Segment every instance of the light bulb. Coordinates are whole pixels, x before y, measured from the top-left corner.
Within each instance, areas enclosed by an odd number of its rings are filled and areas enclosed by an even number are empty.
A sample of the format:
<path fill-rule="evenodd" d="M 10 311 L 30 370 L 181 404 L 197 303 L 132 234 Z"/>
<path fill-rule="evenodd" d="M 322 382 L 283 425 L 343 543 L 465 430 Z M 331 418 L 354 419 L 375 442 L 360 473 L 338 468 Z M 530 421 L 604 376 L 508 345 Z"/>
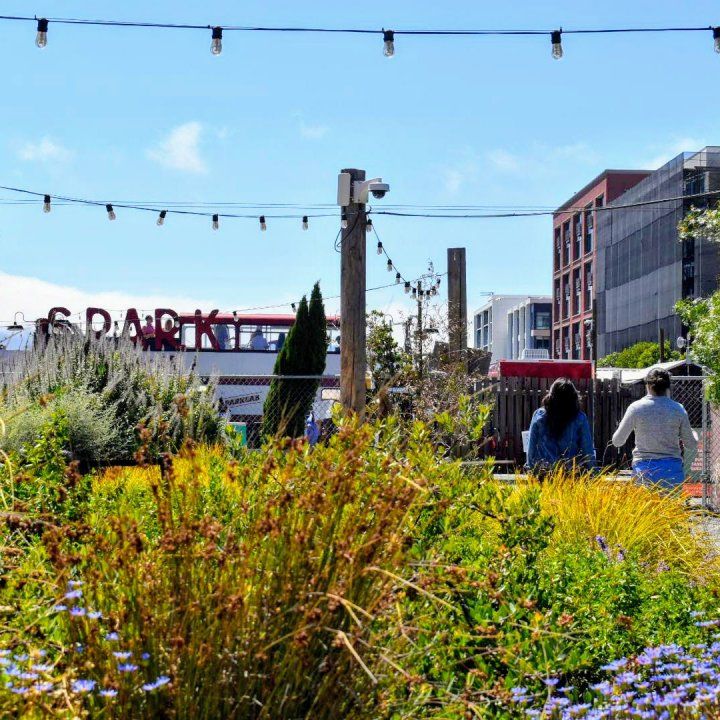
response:
<path fill-rule="evenodd" d="M 303 216 L 302 221 L 302 229 L 304 230 L 308 230 L 309 224 L 308 220 L 308 216 Z"/>
<path fill-rule="evenodd" d="M 214 55 L 220 55 L 222 51 L 222 33 L 223 35 L 222 27 L 212 27 L 211 53 Z"/>
<path fill-rule="evenodd" d="M 397 271 L 395 278 L 396 285 L 397 284 L 399 284 L 401 280 L 401 274 L 398 272 Z"/>
<path fill-rule="evenodd" d="M 162 226 L 164 223 L 167 212 L 167 210 L 162 210 L 159 214 L 156 225 L 157 224 L 158 226 Z"/>
<path fill-rule="evenodd" d="M 412 295 L 414 299 L 417 297 L 417 290 L 416 288 L 412 288 Z"/>
<path fill-rule="evenodd" d="M 113 221 L 116 219 L 116 215 L 113 208 L 112 204 L 106 204 L 106 209 L 109 221 Z"/>
<path fill-rule="evenodd" d="M 384 47 L 383 52 L 386 57 L 394 57 L 394 32 L 390 30 L 383 30 L 383 35 Z"/>
<path fill-rule="evenodd" d="M 38 48 L 42 48 L 46 47 L 47 43 L 48 20 L 44 18 L 39 18 L 37 24 L 37 33 L 35 43 Z"/>
<path fill-rule="evenodd" d="M 212 229 L 214 230 L 218 230 L 219 228 L 219 214 L 213 214 L 212 217 Z"/>
<path fill-rule="evenodd" d="M 47 213 L 51 212 L 51 196 L 49 195 L 44 195 L 43 210 L 46 214 Z"/>
<path fill-rule="evenodd" d="M 341 214 L 341 228 L 343 229 L 347 229 L 348 225 L 347 215 L 345 211 L 343 210 Z"/>
<path fill-rule="evenodd" d="M 390 272 L 393 270 L 393 265 L 391 259 L 388 259 L 387 264 L 387 271 Z"/>
<path fill-rule="evenodd" d="M 552 55 L 553 59 L 561 59 L 563 56 L 563 51 L 561 41 L 561 36 L 562 32 L 560 29 L 556 31 L 552 31 L 551 35 L 552 51 Z"/>
<path fill-rule="evenodd" d="M 366 233 L 371 233 L 373 229 L 373 225 L 372 220 L 371 218 L 368 218 L 366 222 Z"/>
<path fill-rule="evenodd" d="M 409 294 L 410 292 L 411 286 L 409 281 L 406 281 L 404 285 L 404 290 L 405 294 Z"/>
<path fill-rule="evenodd" d="M 259 217 L 260 228 L 263 232 L 267 230 L 267 228 L 266 219 L 264 215 Z"/>
<path fill-rule="evenodd" d="M 383 245 L 381 241 L 378 241 L 377 246 L 377 254 L 380 255 L 383 253 Z"/>
<path fill-rule="evenodd" d="M 713 28 L 714 49 L 716 53 L 720 53 L 720 26 Z"/>

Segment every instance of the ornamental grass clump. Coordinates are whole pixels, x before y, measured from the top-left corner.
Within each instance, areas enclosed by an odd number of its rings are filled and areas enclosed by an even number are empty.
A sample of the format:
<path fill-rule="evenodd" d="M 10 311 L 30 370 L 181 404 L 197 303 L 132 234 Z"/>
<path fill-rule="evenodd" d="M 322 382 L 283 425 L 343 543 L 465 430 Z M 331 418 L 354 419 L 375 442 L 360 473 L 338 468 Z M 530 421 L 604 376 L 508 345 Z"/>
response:
<path fill-rule="evenodd" d="M 102 717 L 247 718 L 347 718 L 368 704 L 383 676 L 400 672 L 377 644 L 373 628 L 377 618 L 392 609 L 395 588 L 411 581 L 401 577 L 419 524 L 424 521 L 429 481 L 439 481 L 445 468 L 436 464 L 425 430 L 418 426 L 403 441 L 390 423 L 382 428 L 344 424 L 327 447 L 310 448 L 305 441 L 276 441 L 239 463 L 206 451 L 185 451 L 178 459 L 165 458 L 160 473 L 148 472 L 143 483 L 136 470 L 115 470 L 94 482 L 94 498 L 83 528 L 67 536 L 66 528 L 44 534 L 43 543 L 59 583 L 82 576 L 84 586 L 55 598 L 52 608 L 66 643 L 83 648 L 72 668 L 74 675 L 97 684 L 89 692 L 71 695 L 72 707 L 80 712 L 96 699 L 95 688 L 108 687 L 119 690 Z M 161 676 L 170 678 L 161 695 L 123 689 L 123 672 L 134 676 L 143 671 L 143 686 Z M 130 476 L 132 499 L 142 507 L 142 516 L 120 500 L 126 471 Z M 119 639 L 118 650 L 129 653 L 121 668 L 108 653 L 108 637 Z M 150 657 L 145 666 L 136 661 L 145 653 Z"/>
<path fill-rule="evenodd" d="M 609 546 L 619 548 L 652 565 L 664 562 L 696 578 L 718 572 L 717 562 L 709 560 L 713 554 L 711 541 L 700 528 L 699 512 L 689 509 L 681 494 L 665 494 L 639 484 L 610 477 L 569 473 L 559 468 L 544 480 L 540 487 L 540 502 L 544 512 L 553 518 L 555 529 L 553 544 L 564 543 L 588 545 L 601 536 Z M 526 492 L 528 485 L 520 484 L 517 492 Z"/>

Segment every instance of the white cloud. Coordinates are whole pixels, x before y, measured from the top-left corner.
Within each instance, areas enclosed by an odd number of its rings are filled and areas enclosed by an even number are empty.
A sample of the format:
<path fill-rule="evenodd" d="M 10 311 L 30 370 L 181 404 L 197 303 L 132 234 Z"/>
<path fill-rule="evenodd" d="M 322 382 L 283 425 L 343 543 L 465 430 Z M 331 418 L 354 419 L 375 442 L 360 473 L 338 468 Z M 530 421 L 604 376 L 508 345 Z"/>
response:
<path fill-rule="evenodd" d="M 518 171 L 521 166 L 521 161 L 518 156 L 502 149 L 497 149 L 488 153 L 488 161 L 497 169 L 504 172 L 509 172 L 513 173 Z"/>
<path fill-rule="evenodd" d="M 170 168 L 187 172 L 203 174 L 207 172 L 207 167 L 200 154 L 200 140 L 203 129 L 202 124 L 196 121 L 191 121 L 178 126 L 172 129 L 168 136 L 155 147 L 147 151 L 148 157 L 165 166 Z"/>
<path fill-rule="evenodd" d="M 60 144 L 55 142 L 47 136 L 36 142 L 32 142 L 28 141 L 18 148 L 17 154 L 20 159 L 27 161 L 52 162 L 63 162 L 69 160 L 72 156 L 72 152 Z"/>
<path fill-rule="evenodd" d="M 701 149 L 708 144 L 694 137 L 681 137 L 673 140 L 667 144 L 662 146 L 654 145 L 650 148 L 650 152 L 656 153 L 638 165 L 644 169 L 654 170 L 659 168 L 673 158 L 683 152 L 693 152 Z"/>
<path fill-rule="evenodd" d="M 329 129 L 326 125 L 316 124 L 305 124 L 303 121 L 300 126 L 300 133 L 304 138 L 316 140 L 321 139 L 327 134 Z"/>
<path fill-rule="evenodd" d="M 463 187 L 477 179 L 478 173 L 478 167 L 477 163 L 473 158 L 465 161 L 450 165 L 442 168 L 442 178 L 445 192 L 450 195 L 457 194 Z"/>
<path fill-rule="evenodd" d="M 197 308 L 208 311 L 218 306 L 210 300 L 180 296 L 132 294 L 114 291 L 90 292 L 78 288 L 56 284 L 35 277 L 18 276 L 0 272 L 0 320 L 10 320 L 18 310 L 23 312 L 27 321 L 31 322 L 40 317 L 47 317 L 49 309 L 55 306 L 64 306 L 74 314 L 80 312 L 83 316 L 87 307 L 100 307 L 110 311 L 114 318 L 118 318 L 120 310 L 124 313 L 128 308 L 134 307 L 140 310 L 152 310 L 156 308 L 171 308 L 177 311 L 193 311 Z"/>

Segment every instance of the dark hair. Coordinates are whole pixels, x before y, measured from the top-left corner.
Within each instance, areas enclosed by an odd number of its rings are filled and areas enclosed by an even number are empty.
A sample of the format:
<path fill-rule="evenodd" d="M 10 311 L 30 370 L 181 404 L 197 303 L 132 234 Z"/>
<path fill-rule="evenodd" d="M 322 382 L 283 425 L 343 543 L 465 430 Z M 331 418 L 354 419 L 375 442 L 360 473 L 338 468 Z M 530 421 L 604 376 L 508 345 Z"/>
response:
<path fill-rule="evenodd" d="M 656 395 L 664 395 L 670 387 L 671 383 L 671 376 L 667 370 L 655 368 L 649 371 L 645 379 L 645 384 L 651 388 Z"/>
<path fill-rule="evenodd" d="M 574 385 L 570 380 L 563 378 L 558 378 L 552 385 L 549 391 L 542 401 L 542 405 L 546 413 L 546 417 L 550 434 L 557 438 L 561 435 L 567 426 L 580 413 L 580 402 L 578 393 Z"/>

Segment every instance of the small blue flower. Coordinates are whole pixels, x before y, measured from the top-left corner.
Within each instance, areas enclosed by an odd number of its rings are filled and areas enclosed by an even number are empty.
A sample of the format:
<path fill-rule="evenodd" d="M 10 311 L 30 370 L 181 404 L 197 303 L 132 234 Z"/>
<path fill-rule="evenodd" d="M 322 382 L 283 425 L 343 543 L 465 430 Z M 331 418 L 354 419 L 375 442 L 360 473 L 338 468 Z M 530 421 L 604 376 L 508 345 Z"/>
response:
<path fill-rule="evenodd" d="M 608 546 L 607 542 L 603 536 L 599 535 L 597 535 L 595 539 L 598 545 L 603 552 L 605 552 L 608 550 Z"/>
<path fill-rule="evenodd" d="M 543 680 L 543 681 L 546 686 L 550 688 L 554 687 L 558 684 L 559 680 L 556 678 L 547 678 Z"/>
<path fill-rule="evenodd" d="M 82 590 L 78 589 L 74 590 L 72 590 L 68 592 L 64 595 L 64 598 L 69 600 L 81 598 L 83 594 Z"/>
<path fill-rule="evenodd" d="M 131 657 L 132 653 L 128 651 L 114 651 L 113 654 L 116 658 L 123 660 L 129 659 Z"/>
<path fill-rule="evenodd" d="M 35 680 L 39 677 L 38 673 L 32 672 L 21 672 L 18 677 L 23 680 Z"/>
<path fill-rule="evenodd" d="M 51 682 L 47 681 L 42 681 L 34 684 L 33 689 L 40 693 L 45 693 L 51 691 L 55 685 Z"/>
<path fill-rule="evenodd" d="M 29 690 L 28 687 L 22 686 L 19 686 L 15 687 L 11 687 L 10 689 L 13 694 L 22 695 L 27 694 L 28 690 Z"/>
<path fill-rule="evenodd" d="M 115 697 L 118 693 L 119 692 L 115 689 L 111 688 L 107 688 L 107 689 L 100 690 L 99 694 L 103 697 Z"/>
<path fill-rule="evenodd" d="M 79 606 L 75 606 L 70 609 L 70 615 L 74 617 L 81 617 L 86 615 L 86 611 L 85 608 Z"/>
<path fill-rule="evenodd" d="M 77 580 L 69 580 L 68 583 L 68 587 L 71 588 L 77 588 L 83 585 L 84 583 L 83 581 Z"/>
<path fill-rule="evenodd" d="M 105 639 L 109 641 L 115 641 L 119 640 L 119 636 L 118 633 L 113 631 L 106 634 Z"/>
<path fill-rule="evenodd" d="M 130 673 L 136 671 L 139 667 L 136 665 L 128 663 L 124 664 L 118 664 L 118 671 L 125 673 Z"/>
<path fill-rule="evenodd" d="M 14 660 L 18 662 L 26 662 L 29 658 L 28 654 L 23 653 L 20 653 L 13 655 Z"/>
<path fill-rule="evenodd" d="M 159 676 L 155 681 L 142 685 L 142 690 L 148 692 L 153 691 L 169 683 L 170 682 L 170 678 L 166 676 Z"/>
<path fill-rule="evenodd" d="M 150 657 L 150 653 L 146 652 L 143 652 L 141 655 L 141 659 L 145 661 L 149 660 L 151 656 Z"/>
<path fill-rule="evenodd" d="M 625 667 L 628 662 L 626 658 L 620 658 L 609 663 L 601 667 L 602 670 L 610 672 L 615 672 Z"/>
<path fill-rule="evenodd" d="M 73 692 L 82 693 L 87 693 L 92 691 L 96 684 L 96 682 L 92 680 L 83 679 L 73 680 L 72 685 L 71 685 Z"/>
<path fill-rule="evenodd" d="M 68 610 L 67 605 L 63 604 L 57 604 L 51 609 L 56 612 L 62 612 Z"/>
<path fill-rule="evenodd" d="M 49 664 L 36 664 L 32 666 L 32 669 L 38 672 L 48 672 L 52 670 L 53 666 Z"/>
<path fill-rule="evenodd" d="M 102 612 L 98 611 L 92 611 L 88 612 L 88 618 L 95 620 L 98 619 L 102 618 Z"/>

